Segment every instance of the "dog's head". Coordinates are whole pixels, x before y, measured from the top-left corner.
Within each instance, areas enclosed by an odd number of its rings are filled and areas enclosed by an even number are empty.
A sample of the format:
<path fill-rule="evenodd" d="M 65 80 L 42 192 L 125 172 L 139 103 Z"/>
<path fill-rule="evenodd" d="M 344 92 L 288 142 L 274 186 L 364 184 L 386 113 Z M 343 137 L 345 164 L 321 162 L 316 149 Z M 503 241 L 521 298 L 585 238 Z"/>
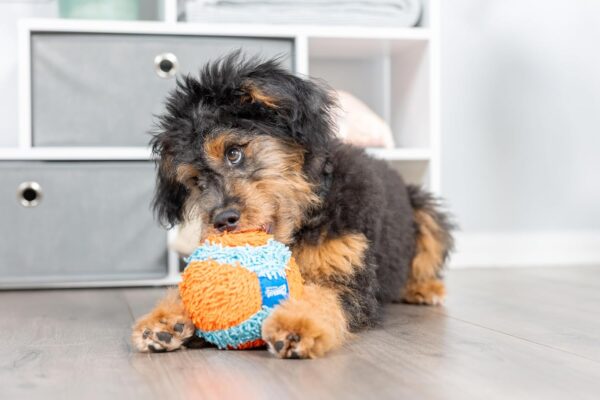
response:
<path fill-rule="evenodd" d="M 168 98 L 165 113 L 160 119 L 157 131 L 151 143 L 158 158 L 158 174 L 154 206 L 161 221 L 168 226 L 192 219 L 199 219 L 202 223 L 203 236 L 220 231 L 262 228 L 271 231 L 278 240 L 289 243 L 305 217 L 319 202 L 318 191 L 327 147 L 333 139 L 331 112 L 334 106 L 334 99 L 328 90 L 312 81 L 299 78 L 280 67 L 277 61 L 244 60 L 237 52 L 203 68 L 198 79 L 186 76 Z"/>

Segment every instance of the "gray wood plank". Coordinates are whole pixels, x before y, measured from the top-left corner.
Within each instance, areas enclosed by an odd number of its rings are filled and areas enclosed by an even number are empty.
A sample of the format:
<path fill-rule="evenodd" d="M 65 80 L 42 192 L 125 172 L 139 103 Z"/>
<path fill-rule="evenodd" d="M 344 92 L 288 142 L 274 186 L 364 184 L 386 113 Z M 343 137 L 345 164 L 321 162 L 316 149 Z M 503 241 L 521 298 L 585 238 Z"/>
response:
<path fill-rule="evenodd" d="M 181 387 L 171 381 L 193 382 L 193 392 L 212 398 L 236 398 L 243 391 L 251 398 L 268 398 L 271 393 L 274 397 L 293 398 L 312 395 L 321 398 L 368 398 L 375 394 L 380 398 L 496 398 L 595 398 L 600 386 L 600 363 L 541 345 L 470 322 L 453 317 L 452 312 L 464 302 L 443 309 L 398 305 L 388 307 L 386 320 L 383 327 L 361 334 L 342 350 L 333 353 L 324 359 L 308 362 L 271 360 L 264 352 L 225 352 L 214 350 L 188 351 L 185 356 L 155 355 L 161 360 L 161 368 L 176 368 L 183 363 L 187 365 L 180 374 L 170 375 L 166 371 L 160 375 L 168 384 L 155 383 L 159 387 Z M 463 286 L 471 285 L 472 281 L 451 278 L 451 288 L 458 299 L 471 296 L 468 290 L 462 291 Z M 467 274 L 482 275 L 475 280 L 483 282 L 501 278 L 506 271 L 463 271 Z M 485 298 L 478 298 L 481 307 L 494 308 L 497 297 L 493 291 Z M 527 286 L 537 279 L 521 276 L 516 280 Z M 463 274 L 462 270 L 451 274 Z"/>
<path fill-rule="evenodd" d="M 425 398 L 452 398 L 528 399 L 595 398 L 600 388 L 600 363 L 577 357 L 450 317 L 439 318 L 438 310 L 414 306 L 403 306 L 398 310 L 391 310 L 383 330 L 369 333 L 365 344 L 372 346 L 367 356 L 399 374 L 410 374 L 407 384 L 427 389 L 431 392 Z"/>
<path fill-rule="evenodd" d="M 600 362 L 600 268 L 579 268 L 569 267 L 563 268 L 503 269 L 485 270 L 454 270 L 448 275 L 449 296 L 445 308 L 438 310 L 446 315 L 558 349 Z"/>
<path fill-rule="evenodd" d="M 382 327 L 360 335 L 342 349 L 323 359 L 310 361 L 276 360 L 261 351 L 221 351 L 213 349 L 193 350 L 172 354 L 132 355 L 133 364 L 140 373 L 146 373 L 154 393 L 160 397 L 183 398 L 198 397 L 212 399 L 246 398 L 250 399 L 285 398 L 362 399 L 366 398 L 391 399 L 413 398 L 426 399 L 537 399 L 559 399 L 566 398 L 595 399 L 600 388 L 600 365 L 592 361 L 551 349 L 442 315 L 426 308 L 399 305 L 389 307 L 387 323 Z"/>
<path fill-rule="evenodd" d="M 381 327 L 359 334 L 343 348 L 322 359 L 309 361 L 273 359 L 266 351 L 221 351 L 214 349 L 190 350 L 160 354 L 141 354 L 133 352 L 129 343 L 130 328 L 135 318 L 149 311 L 166 289 L 140 289 L 0 292 L 0 398 L 55 399 L 135 398 L 154 399 L 306 399 L 365 399 L 482 399 L 595 399 L 600 391 L 600 365 L 594 353 L 597 343 L 591 330 L 598 327 L 593 315 L 598 306 L 598 270 L 574 269 L 568 271 L 536 270 L 479 270 L 451 271 L 449 275 L 450 297 L 444 309 L 394 304 L 386 308 L 387 317 Z"/>
<path fill-rule="evenodd" d="M 93 399 L 98 398 L 138 398 L 151 394 L 150 389 L 130 367 L 129 361 L 130 349 L 126 339 L 133 319 L 126 303 L 118 290 L 73 290 L 69 291 L 40 291 L 0 292 L 0 383 L 0 397 L 5 399 L 38 398 L 54 399 L 63 398 Z"/>
<path fill-rule="evenodd" d="M 130 309 L 132 314 L 132 318 L 136 319 L 145 314 L 151 311 L 156 304 L 165 294 L 168 288 L 128 288 L 120 290 L 122 295 Z"/>

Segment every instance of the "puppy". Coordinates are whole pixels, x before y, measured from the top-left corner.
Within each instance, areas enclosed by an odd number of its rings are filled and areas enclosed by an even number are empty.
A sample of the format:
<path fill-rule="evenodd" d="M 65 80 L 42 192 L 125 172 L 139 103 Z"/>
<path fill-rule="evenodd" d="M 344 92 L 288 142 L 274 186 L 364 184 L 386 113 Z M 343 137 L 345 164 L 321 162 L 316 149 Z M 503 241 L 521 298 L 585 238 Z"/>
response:
<path fill-rule="evenodd" d="M 438 210 L 436 200 L 420 188 L 406 184 L 386 163 L 367 156 L 363 150 L 337 141 L 334 132 L 335 97 L 324 86 L 298 77 L 280 67 L 277 61 L 246 60 L 234 53 L 203 68 L 198 79 L 187 76 L 170 95 L 151 145 L 159 161 L 154 205 L 157 215 L 166 226 L 196 219 L 202 222 L 201 241 L 207 234 L 253 228 L 266 229 L 278 240 L 289 245 L 305 279 L 305 291 L 302 299 L 283 302 L 263 324 L 262 334 L 270 352 L 281 358 L 316 358 L 342 345 L 351 332 L 374 325 L 380 320 L 382 304 L 399 301 L 417 304 L 438 305 L 444 300 L 445 290 L 440 274 L 453 244 L 450 219 Z M 132 337 L 134 346 L 140 351 L 171 351 L 191 343 L 194 327 L 174 290 L 151 312 L 136 322 Z"/>

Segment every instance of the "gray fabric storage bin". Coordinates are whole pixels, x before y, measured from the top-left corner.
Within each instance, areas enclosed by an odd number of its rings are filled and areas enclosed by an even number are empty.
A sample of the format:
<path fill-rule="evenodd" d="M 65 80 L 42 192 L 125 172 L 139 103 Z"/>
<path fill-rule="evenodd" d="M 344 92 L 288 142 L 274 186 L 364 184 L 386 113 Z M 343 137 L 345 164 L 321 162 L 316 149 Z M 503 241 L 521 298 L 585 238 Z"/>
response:
<path fill-rule="evenodd" d="M 283 65 L 290 69 L 292 65 L 293 43 L 292 39 L 159 35 L 33 32 L 31 38 L 31 56 L 32 140 L 33 146 L 115 146 L 147 146 L 150 137 L 147 132 L 152 128 L 153 114 L 162 113 L 167 92 L 175 86 L 175 77 L 162 78 L 157 73 L 154 60 L 158 56 L 170 53 L 176 56 L 178 66 L 176 76 L 189 73 L 196 74 L 207 61 L 216 59 L 233 50 L 240 49 L 248 56 L 257 55 L 266 58 L 283 55 Z"/>
<path fill-rule="evenodd" d="M 154 164 L 150 161 L 0 161 L 0 209 L 3 213 L 0 228 L 0 286 L 33 286 L 37 283 L 56 283 L 136 280 L 159 279 L 167 275 L 167 234 L 155 223 L 150 206 L 154 182 Z M 23 193 L 24 182 L 36 182 L 41 188 L 41 199 L 36 207 L 28 207 L 25 198 L 31 199 L 36 192 Z"/>

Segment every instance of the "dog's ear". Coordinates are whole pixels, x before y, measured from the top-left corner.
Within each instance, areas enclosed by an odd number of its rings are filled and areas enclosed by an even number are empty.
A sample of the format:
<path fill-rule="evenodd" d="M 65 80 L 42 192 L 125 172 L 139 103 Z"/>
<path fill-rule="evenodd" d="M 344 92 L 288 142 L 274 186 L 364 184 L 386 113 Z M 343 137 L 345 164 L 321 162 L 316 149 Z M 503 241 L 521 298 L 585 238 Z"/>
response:
<path fill-rule="evenodd" d="M 321 153 L 328 150 L 329 144 L 335 139 L 336 122 L 335 113 L 337 110 L 337 98 L 334 90 L 328 86 L 325 82 L 314 80 L 304 79 L 294 76 L 292 82 L 295 93 L 295 100 L 290 106 L 288 116 L 289 120 L 288 122 L 292 130 L 307 147 L 314 153 Z"/>
<path fill-rule="evenodd" d="M 169 228 L 183 221 L 184 205 L 189 193 L 187 188 L 176 179 L 176 170 L 171 157 L 166 153 L 165 148 L 161 146 L 159 138 L 156 136 L 152 143 L 154 153 L 158 156 L 157 161 L 157 175 L 154 196 L 152 204 L 155 214 L 162 225 Z"/>
<path fill-rule="evenodd" d="M 266 92 L 264 86 L 263 88 L 259 87 L 256 83 L 250 80 L 247 80 L 242 83 L 240 92 L 241 92 L 240 100 L 243 104 L 248 103 L 252 103 L 259 104 L 271 109 L 278 109 L 277 100 L 273 95 Z"/>
<path fill-rule="evenodd" d="M 324 82 L 312 79 L 303 79 L 283 69 L 274 61 L 269 61 L 255 66 L 251 77 L 246 78 L 240 88 L 242 103 L 258 104 L 269 117 L 271 126 L 278 127 L 272 133 L 282 135 L 282 139 L 294 141 L 305 149 L 304 160 L 304 170 L 311 181 L 318 182 L 323 178 L 323 169 L 326 164 L 328 152 L 336 137 L 335 114 L 338 108 L 336 92 Z"/>
<path fill-rule="evenodd" d="M 243 94 L 241 98 L 242 102 L 258 104 L 264 107 L 274 120 L 277 126 L 283 127 L 288 139 L 295 141 L 311 152 L 320 152 L 326 149 L 335 136 L 335 113 L 337 109 L 337 98 L 334 91 L 323 82 L 298 77 L 270 63 L 266 63 L 256 67 L 266 69 L 263 76 L 245 80 L 241 88 Z"/>

